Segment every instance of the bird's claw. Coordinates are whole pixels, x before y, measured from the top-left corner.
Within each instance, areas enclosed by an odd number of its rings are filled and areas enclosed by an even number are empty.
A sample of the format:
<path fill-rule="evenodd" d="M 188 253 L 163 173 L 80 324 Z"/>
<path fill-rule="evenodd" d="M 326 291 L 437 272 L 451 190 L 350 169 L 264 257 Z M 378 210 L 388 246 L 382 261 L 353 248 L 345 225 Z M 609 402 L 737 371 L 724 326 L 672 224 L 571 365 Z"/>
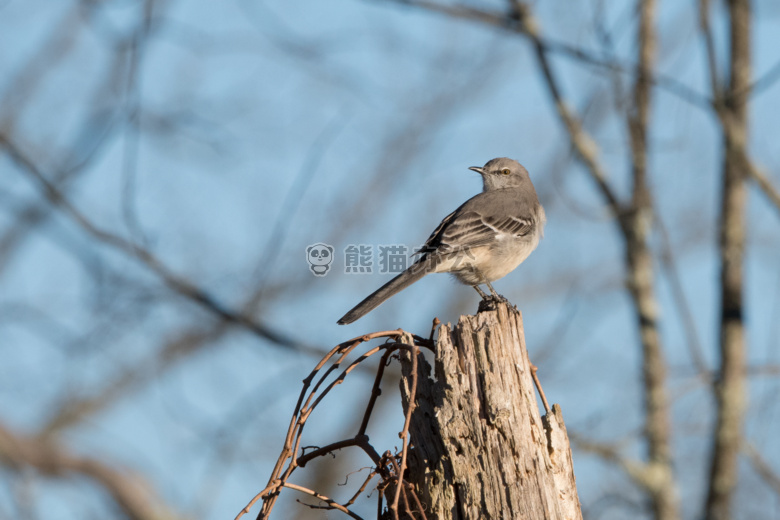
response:
<path fill-rule="evenodd" d="M 502 295 L 497 294 L 494 296 L 488 296 L 482 299 L 479 304 L 478 312 L 491 311 L 496 310 L 497 304 L 504 303 L 508 303 L 508 300 Z"/>

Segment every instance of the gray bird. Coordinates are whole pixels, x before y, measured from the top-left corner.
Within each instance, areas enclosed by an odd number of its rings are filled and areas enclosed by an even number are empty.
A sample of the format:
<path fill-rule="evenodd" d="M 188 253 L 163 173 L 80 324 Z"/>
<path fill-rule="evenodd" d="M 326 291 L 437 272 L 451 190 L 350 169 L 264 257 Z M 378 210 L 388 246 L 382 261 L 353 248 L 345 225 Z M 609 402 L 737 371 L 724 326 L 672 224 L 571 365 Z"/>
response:
<path fill-rule="evenodd" d="M 490 283 L 503 277 L 520 265 L 537 246 L 542 236 L 546 217 L 526 169 L 516 161 L 508 158 L 497 158 L 489 161 L 482 167 L 469 167 L 483 177 L 483 191 L 466 202 L 442 220 L 421 249 L 415 253 L 421 256 L 410 267 L 384 285 L 343 316 L 337 323 L 342 324 L 352 323 L 378 306 L 389 298 L 430 273 L 451 273 L 462 283 L 473 286 L 484 300 L 490 297 L 480 289 L 479 284 L 486 284 L 495 299 L 502 300 Z"/>

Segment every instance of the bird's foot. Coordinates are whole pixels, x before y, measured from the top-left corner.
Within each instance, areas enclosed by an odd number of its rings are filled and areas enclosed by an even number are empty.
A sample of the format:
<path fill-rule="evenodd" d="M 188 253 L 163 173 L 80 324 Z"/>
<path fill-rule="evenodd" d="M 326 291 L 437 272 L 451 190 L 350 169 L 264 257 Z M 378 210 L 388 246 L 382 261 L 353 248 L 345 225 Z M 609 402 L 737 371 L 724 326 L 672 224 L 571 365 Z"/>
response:
<path fill-rule="evenodd" d="M 497 304 L 504 303 L 508 303 L 508 300 L 504 297 L 498 294 L 494 296 L 487 296 L 482 299 L 479 304 L 478 312 L 491 311 L 496 310 Z"/>

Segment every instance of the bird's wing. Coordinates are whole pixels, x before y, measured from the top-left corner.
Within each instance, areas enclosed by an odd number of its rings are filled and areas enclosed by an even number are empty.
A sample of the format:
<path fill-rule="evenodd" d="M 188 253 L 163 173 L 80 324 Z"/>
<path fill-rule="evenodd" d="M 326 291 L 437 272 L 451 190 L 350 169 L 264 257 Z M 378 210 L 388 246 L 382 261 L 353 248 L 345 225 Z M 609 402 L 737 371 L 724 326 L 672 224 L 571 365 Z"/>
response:
<path fill-rule="evenodd" d="M 533 217 L 499 216 L 486 216 L 472 210 L 458 215 L 456 219 L 451 219 L 444 228 L 440 231 L 438 249 L 443 252 L 449 250 L 467 247 L 472 248 L 491 244 L 504 237 L 520 238 L 530 233 L 534 225 Z"/>
<path fill-rule="evenodd" d="M 540 217 L 536 214 L 524 211 L 519 206 L 515 192 L 509 193 L 503 189 L 491 192 L 483 192 L 470 199 L 442 220 L 426 241 L 422 248 L 416 252 L 424 256 L 435 253 L 445 253 L 464 248 L 470 248 L 493 244 L 498 240 L 523 237 L 532 232 Z"/>
<path fill-rule="evenodd" d="M 459 208 L 446 216 L 434 230 L 430 235 L 422 247 L 415 252 L 412 256 L 419 255 L 434 251 L 438 247 L 440 235 L 452 219 L 460 209 Z"/>

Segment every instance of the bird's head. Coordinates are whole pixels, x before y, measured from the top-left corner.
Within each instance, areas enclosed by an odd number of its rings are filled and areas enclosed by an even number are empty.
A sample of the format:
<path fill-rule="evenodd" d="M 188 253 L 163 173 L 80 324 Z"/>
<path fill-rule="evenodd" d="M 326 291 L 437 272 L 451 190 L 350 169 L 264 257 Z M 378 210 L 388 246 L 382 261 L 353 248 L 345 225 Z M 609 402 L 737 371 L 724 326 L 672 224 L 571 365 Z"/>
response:
<path fill-rule="evenodd" d="M 482 176 L 484 185 L 484 191 L 507 188 L 520 187 L 530 184 L 530 180 L 528 172 L 522 165 L 513 159 L 505 158 L 496 158 L 489 161 L 482 167 L 471 166 L 469 169 L 478 173 Z"/>

